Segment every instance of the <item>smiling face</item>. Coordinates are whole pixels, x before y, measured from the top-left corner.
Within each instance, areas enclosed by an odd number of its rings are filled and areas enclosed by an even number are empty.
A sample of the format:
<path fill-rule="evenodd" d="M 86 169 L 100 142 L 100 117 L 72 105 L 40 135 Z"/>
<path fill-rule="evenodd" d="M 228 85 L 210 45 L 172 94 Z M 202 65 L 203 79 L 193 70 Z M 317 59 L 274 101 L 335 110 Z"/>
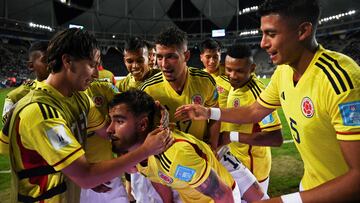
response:
<path fill-rule="evenodd" d="M 260 46 L 270 55 L 270 58 L 274 64 L 278 65 L 283 64 L 292 64 L 296 63 L 299 59 L 301 52 L 302 48 L 301 44 L 298 39 L 299 35 L 298 27 L 291 24 L 292 19 L 287 18 L 278 14 L 270 14 L 261 17 L 261 29 L 263 34 Z"/>
<path fill-rule="evenodd" d="M 157 63 L 167 81 L 172 82 L 174 82 L 178 80 L 182 80 L 186 78 L 186 70 L 187 66 L 186 63 L 189 58 L 190 54 L 189 51 L 183 51 L 175 46 L 166 46 L 158 44 L 156 46 L 156 52 Z"/>
<path fill-rule="evenodd" d="M 123 153 L 127 151 L 130 151 L 140 144 L 142 138 L 141 134 L 137 131 L 139 122 L 141 119 L 134 116 L 134 115 L 128 108 L 126 104 L 122 103 L 115 106 L 109 110 L 109 115 L 111 119 L 111 122 L 107 129 L 107 133 L 109 134 L 112 141 L 113 152 L 118 153 Z"/>
<path fill-rule="evenodd" d="M 251 76 L 251 74 L 254 70 L 255 68 L 255 64 L 251 62 L 252 61 L 248 58 L 243 58 L 239 59 L 231 57 L 228 54 L 225 59 L 225 67 L 226 73 L 233 88 L 236 89 L 241 87 L 248 82 Z"/>
<path fill-rule="evenodd" d="M 200 59 L 202 62 L 204 66 L 209 73 L 214 73 L 218 71 L 218 69 L 220 62 L 220 51 L 219 51 L 215 49 L 204 49 L 204 50 L 200 55 Z"/>
<path fill-rule="evenodd" d="M 149 61 L 148 54 L 146 48 L 140 48 L 139 50 L 133 51 L 125 50 L 124 53 L 124 61 L 128 71 L 132 74 L 136 81 L 142 81 L 145 76 L 149 71 L 150 69 L 148 65 Z"/>

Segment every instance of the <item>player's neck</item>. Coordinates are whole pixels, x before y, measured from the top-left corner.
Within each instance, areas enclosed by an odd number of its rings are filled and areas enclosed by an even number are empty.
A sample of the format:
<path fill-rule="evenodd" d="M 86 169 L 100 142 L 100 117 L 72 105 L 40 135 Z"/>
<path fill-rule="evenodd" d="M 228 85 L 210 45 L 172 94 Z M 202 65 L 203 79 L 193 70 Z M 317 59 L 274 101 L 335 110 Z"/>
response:
<path fill-rule="evenodd" d="M 318 50 L 319 46 L 315 40 L 313 42 L 309 43 L 309 45 L 303 49 L 302 53 L 299 55 L 298 60 L 297 60 L 292 64 L 290 64 L 292 68 L 294 68 L 295 71 L 294 72 L 293 80 L 295 81 L 299 81 L 302 76 L 305 72 L 313 59 L 317 50 Z"/>
<path fill-rule="evenodd" d="M 179 94 L 181 94 L 184 88 L 187 78 L 188 67 L 185 67 L 185 71 L 184 72 L 179 78 L 174 81 L 170 82 L 171 87 Z"/>
<path fill-rule="evenodd" d="M 66 81 L 66 80 L 61 73 L 61 72 L 57 73 L 51 73 L 48 78 L 47 77 L 46 83 L 50 85 L 58 91 L 64 96 L 66 97 L 70 97 L 71 96 L 73 92 L 71 88 L 69 86 L 69 82 Z"/>

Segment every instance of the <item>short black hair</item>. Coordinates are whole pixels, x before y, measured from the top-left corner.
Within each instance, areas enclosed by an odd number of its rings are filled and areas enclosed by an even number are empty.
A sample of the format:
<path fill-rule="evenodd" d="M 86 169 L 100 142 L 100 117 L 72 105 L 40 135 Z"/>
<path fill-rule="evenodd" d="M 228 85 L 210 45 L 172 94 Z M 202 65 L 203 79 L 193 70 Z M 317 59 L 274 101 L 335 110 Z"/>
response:
<path fill-rule="evenodd" d="M 145 43 L 148 49 L 148 50 L 156 48 L 155 47 L 155 43 L 151 41 L 145 40 Z"/>
<path fill-rule="evenodd" d="M 28 51 L 29 56 L 31 54 L 33 53 L 31 52 L 39 51 L 43 53 L 45 53 L 47 49 L 49 43 L 46 41 L 37 41 L 33 43 L 32 43 Z"/>
<path fill-rule="evenodd" d="M 95 37 L 85 30 L 76 28 L 69 28 L 71 29 L 66 29 L 57 33 L 50 41 L 47 49 L 46 56 L 48 67 L 50 72 L 60 72 L 62 67 L 62 55 L 67 54 L 76 59 L 74 60 L 88 59 L 92 59 L 94 56 L 94 50 L 99 49 L 99 45 Z"/>
<path fill-rule="evenodd" d="M 318 24 L 320 15 L 320 6 L 318 0 L 265 0 L 262 5 L 260 5 L 258 12 L 259 15 L 262 16 L 268 15 L 272 13 L 276 13 L 284 16 L 293 18 L 302 22 L 311 22 L 315 28 Z"/>
<path fill-rule="evenodd" d="M 152 129 L 154 125 L 154 119 L 157 108 L 154 99 L 149 95 L 143 91 L 133 88 L 129 89 L 129 90 L 122 93 L 116 94 L 113 99 L 109 104 L 109 109 L 121 104 L 126 104 L 126 105 L 131 112 L 132 112 L 135 117 L 139 116 L 145 113 L 147 114 L 149 121 L 149 128 Z"/>
<path fill-rule="evenodd" d="M 132 36 L 134 37 L 131 37 L 127 40 L 126 40 L 124 48 L 124 51 L 130 51 L 134 52 L 137 51 L 142 48 L 147 48 L 147 44 L 146 44 L 145 40 L 144 40 L 140 37 L 136 36 Z"/>
<path fill-rule="evenodd" d="M 210 38 L 207 39 L 201 42 L 200 47 L 199 45 L 200 53 L 202 53 L 206 50 L 204 49 L 208 49 L 212 50 L 216 49 L 216 51 L 221 51 L 222 47 L 222 44 L 217 40 Z"/>
<path fill-rule="evenodd" d="M 248 45 L 236 43 L 232 45 L 227 49 L 227 51 L 226 55 L 230 56 L 230 57 L 238 59 L 248 58 L 252 57 L 252 54 L 251 49 Z"/>
<path fill-rule="evenodd" d="M 186 32 L 185 32 L 181 30 L 176 27 L 171 27 L 161 32 L 156 38 L 155 43 L 158 44 L 166 46 L 175 46 L 179 49 L 182 50 L 184 46 L 187 48 L 187 42 L 188 44 L 187 36 Z"/>

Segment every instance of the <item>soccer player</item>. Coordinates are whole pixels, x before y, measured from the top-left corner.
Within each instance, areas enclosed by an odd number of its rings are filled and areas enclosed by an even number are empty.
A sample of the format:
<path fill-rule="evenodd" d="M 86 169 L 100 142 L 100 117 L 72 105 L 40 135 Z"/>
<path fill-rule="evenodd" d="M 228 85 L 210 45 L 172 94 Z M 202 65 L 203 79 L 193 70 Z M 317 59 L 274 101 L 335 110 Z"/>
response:
<path fill-rule="evenodd" d="M 105 79 L 109 82 L 115 85 L 116 83 L 116 81 L 114 75 L 111 71 L 105 69 L 101 63 L 98 68 L 99 74 L 99 78 L 101 79 Z"/>
<path fill-rule="evenodd" d="M 279 146 L 282 144 L 281 123 L 276 111 L 274 111 L 258 123 L 250 124 L 244 124 L 222 123 L 222 130 L 230 132 L 232 142 L 228 144 L 231 153 L 237 158 L 254 174 L 258 181 L 264 192 L 267 193 L 271 166 L 271 154 L 270 147 L 266 146 Z M 258 97 L 265 87 L 257 78 L 254 72 L 256 65 L 253 60 L 251 50 L 247 45 L 235 44 L 228 48 L 225 60 L 225 70 L 232 87 L 229 92 L 227 103 L 228 108 L 234 107 L 235 108 L 250 105 L 255 102 Z"/>
<path fill-rule="evenodd" d="M 46 64 L 44 61 L 44 55 L 46 51 L 48 42 L 40 41 L 38 42 L 34 42 L 29 49 L 28 53 L 29 60 L 27 63 L 27 67 L 34 72 L 36 76 L 36 80 L 31 80 L 23 84 L 17 88 L 9 92 L 6 96 L 4 103 L 2 116 L 2 120 L 3 124 L 7 121 L 9 111 L 13 108 L 15 104 L 31 90 L 36 88 L 39 81 L 45 80 L 49 74 L 47 70 Z M 0 133 L 0 154 L 8 154 L 9 150 L 9 146 L 8 137 L 2 133 Z"/>
<path fill-rule="evenodd" d="M 218 101 L 219 103 L 219 107 L 226 107 L 227 103 L 227 98 L 231 85 L 228 79 L 225 75 L 225 67 L 220 64 L 221 56 L 221 50 L 222 46 L 221 43 L 216 40 L 210 38 L 205 40 L 200 44 L 200 59 L 203 64 L 205 68 L 204 70 L 207 72 L 215 79 L 218 93 L 219 95 Z"/>
<path fill-rule="evenodd" d="M 153 131 L 143 145 L 133 152 L 118 158 L 94 164 L 89 164 L 86 159 L 81 144 L 85 142 L 87 131 L 94 131 L 99 135 L 106 136 L 106 121 L 95 107 L 90 98 L 82 91 L 86 89 L 94 78 L 100 61 L 100 52 L 96 39 L 86 31 L 72 28 L 59 32 L 50 41 L 46 54 L 46 58 L 50 73 L 45 82 L 40 82 L 37 87 L 18 102 L 9 118 L 10 122 L 5 131 L 9 138 L 10 155 L 13 184 L 13 189 L 11 193 L 11 202 L 79 202 L 79 190 L 72 182 L 83 188 L 92 188 L 116 177 L 130 167 L 145 159 L 149 155 L 156 154 L 166 149 L 172 140 L 167 131 L 159 128 Z"/>
<path fill-rule="evenodd" d="M 129 73 L 126 77 L 121 80 L 117 82 L 116 86 L 119 90 L 119 91 L 123 92 L 132 88 L 139 88 L 144 82 L 147 79 L 159 72 L 161 70 L 153 69 L 149 66 L 149 54 L 146 42 L 142 38 L 138 37 L 131 37 L 126 41 L 124 49 L 124 59 L 125 65 Z"/>
<path fill-rule="evenodd" d="M 150 179 L 161 196 L 164 202 L 172 202 L 172 192 L 168 187 L 177 190 L 183 202 L 234 202 L 241 202 L 239 190 L 234 180 L 230 174 L 219 162 L 208 145 L 191 135 L 174 129 L 171 134 L 175 139 L 174 145 L 164 152 L 158 155 L 152 156 L 137 165 L 137 169 L 149 179 Z M 111 119 L 111 123 L 107 130 L 112 140 L 113 148 L 116 153 L 123 153 L 125 149 L 131 152 L 141 145 L 147 133 L 153 129 L 157 119 L 156 118 L 157 112 L 154 99 L 144 92 L 139 90 L 130 90 L 122 94 L 116 95 L 111 103 L 109 112 Z M 243 194 L 246 201 L 251 201 L 261 199 L 252 186 Z"/>
<path fill-rule="evenodd" d="M 155 44 L 153 42 L 149 41 L 145 41 L 148 51 L 149 62 L 148 63 L 149 67 L 153 69 L 158 69 L 157 65 L 156 64 L 156 55 Z"/>
<path fill-rule="evenodd" d="M 206 119 L 210 118 L 219 119 L 223 121 L 241 123 L 258 122 L 275 109 L 281 106 L 289 124 L 294 141 L 304 163 L 304 175 L 300 184 L 300 193 L 295 193 L 275 198 L 274 202 L 334 202 L 355 202 L 360 200 L 360 141 L 360 96 L 360 75 L 359 66 L 349 57 L 337 52 L 327 50 L 317 43 L 315 36 L 320 13 L 318 1 L 310 0 L 267 0 L 260 6 L 262 38 L 261 47 L 268 52 L 273 63 L 278 65 L 269 85 L 260 95 L 255 103 L 247 107 L 216 110 L 192 105 L 184 106 L 178 109 L 176 116 L 180 119 Z"/>
<path fill-rule="evenodd" d="M 216 89 L 216 84 L 213 78 L 207 73 L 197 68 L 187 67 L 187 62 L 190 56 L 190 52 L 187 48 L 187 37 L 186 33 L 174 27 L 172 27 L 165 30 L 158 35 L 155 42 L 156 44 L 156 51 L 157 63 L 161 71 L 150 78 L 142 85 L 141 89 L 157 100 L 168 109 L 170 116 L 170 121 L 175 122 L 173 115 L 177 107 L 184 104 L 189 104 L 193 103 L 202 104 L 210 107 L 214 107 L 218 106 L 218 95 Z M 213 149 L 217 148 L 220 124 L 219 122 L 209 121 L 190 121 L 188 122 L 177 122 L 176 124 L 178 129 L 184 132 L 189 133 L 201 140 L 204 140 L 204 135 L 209 135 L 209 140 L 210 144 Z"/>

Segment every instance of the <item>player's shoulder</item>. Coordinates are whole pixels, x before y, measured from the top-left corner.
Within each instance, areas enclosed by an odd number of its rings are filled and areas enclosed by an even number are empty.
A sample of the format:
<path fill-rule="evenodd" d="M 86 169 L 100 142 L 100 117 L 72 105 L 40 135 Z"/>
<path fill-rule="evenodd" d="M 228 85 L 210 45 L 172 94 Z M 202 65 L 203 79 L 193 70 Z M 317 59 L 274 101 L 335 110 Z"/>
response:
<path fill-rule="evenodd" d="M 192 67 L 188 67 L 190 77 L 191 75 L 194 80 L 199 80 L 206 81 L 206 80 L 210 82 L 215 86 L 216 85 L 216 81 L 215 80 L 210 74 L 205 71 L 201 69 Z"/>
<path fill-rule="evenodd" d="M 59 113 L 59 109 L 54 106 L 47 103 L 38 102 L 34 102 L 27 105 L 20 110 L 19 117 L 20 115 L 22 121 L 30 123 L 35 125 L 37 123 L 50 120 L 53 119 L 57 119 L 62 117 L 60 111 Z"/>
<path fill-rule="evenodd" d="M 119 92 L 115 85 L 114 85 L 110 82 L 107 80 L 101 79 L 97 79 L 99 80 L 94 80 L 90 85 L 87 90 L 88 91 L 97 91 L 101 92 L 103 91 L 107 91 L 111 90 L 112 92 L 117 93 Z"/>
<path fill-rule="evenodd" d="M 314 66 L 320 70 L 321 76 L 325 82 L 323 87 L 331 89 L 337 95 L 356 89 L 360 87 L 360 73 L 358 64 L 353 60 L 349 57 L 341 53 L 329 50 L 322 49 L 315 59 Z"/>
<path fill-rule="evenodd" d="M 142 85 L 141 85 L 139 89 L 141 90 L 145 90 L 153 87 L 156 87 L 157 84 L 162 84 L 160 83 L 164 82 L 163 75 L 162 77 L 162 73 L 161 71 L 154 74 L 154 75 L 146 79 Z"/>

